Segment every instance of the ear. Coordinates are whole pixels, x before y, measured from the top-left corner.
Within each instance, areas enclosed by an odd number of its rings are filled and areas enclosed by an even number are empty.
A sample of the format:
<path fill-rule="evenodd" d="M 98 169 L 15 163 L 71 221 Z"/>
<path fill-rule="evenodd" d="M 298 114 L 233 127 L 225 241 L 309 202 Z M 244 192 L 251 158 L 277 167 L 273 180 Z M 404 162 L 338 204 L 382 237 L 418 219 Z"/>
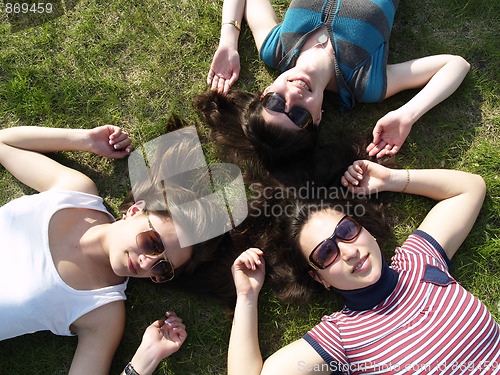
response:
<path fill-rule="evenodd" d="M 315 281 L 321 284 L 326 288 L 328 288 L 331 286 L 327 283 L 326 283 L 316 271 L 311 270 L 307 272 Z"/>
<path fill-rule="evenodd" d="M 145 202 L 142 200 L 138 201 L 136 203 L 129 207 L 126 213 L 123 218 L 124 219 L 135 216 L 137 214 L 142 213 L 145 207 Z"/>
<path fill-rule="evenodd" d="M 320 123 L 322 119 L 322 115 L 324 111 L 322 109 L 319 114 L 317 119 L 316 120 L 314 124 L 317 126 L 319 126 Z"/>
<path fill-rule="evenodd" d="M 265 95 L 269 92 L 270 88 L 271 85 L 270 85 L 266 87 L 262 93 L 260 97 L 261 101 Z"/>

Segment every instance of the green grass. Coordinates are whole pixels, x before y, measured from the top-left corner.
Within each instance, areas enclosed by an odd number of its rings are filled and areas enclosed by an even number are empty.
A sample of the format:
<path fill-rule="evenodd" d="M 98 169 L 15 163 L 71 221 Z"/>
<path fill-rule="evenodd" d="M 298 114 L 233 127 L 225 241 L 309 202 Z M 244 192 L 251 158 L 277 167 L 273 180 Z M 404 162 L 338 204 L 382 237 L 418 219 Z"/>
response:
<path fill-rule="evenodd" d="M 169 116 L 175 112 L 190 124 L 199 121 L 191 105 L 192 97 L 205 89 L 205 78 L 218 41 L 222 0 L 116 1 L 54 0 L 54 17 L 29 16 L 8 17 L 1 2 L 0 26 L 0 127 L 27 125 L 86 128 L 109 123 L 121 126 L 133 137 L 136 146 L 164 133 Z M 473 231 L 454 259 L 452 273 L 462 284 L 483 301 L 499 322 L 500 286 L 500 202 L 499 171 L 500 167 L 499 34 L 500 9 L 497 0 L 425 0 L 417 2 L 401 1 L 394 25 L 389 62 L 399 62 L 430 54 L 451 53 L 463 56 L 471 63 L 471 71 L 455 94 L 420 119 L 397 157 L 399 166 L 419 168 L 454 168 L 481 174 L 488 185 L 487 198 Z M 174 310 L 184 319 L 190 335 L 181 350 L 159 366 L 156 374 L 224 374 L 231 318 L 224 306 L 211 299 L 155 286 L 144 280 L 130 280 L 128 291 L 126 332 L 112 366 L 112 373 L 119 373 L 131 357 L 147 325 L 168 310 Z M 37 333 L 0 342 L 0 363 L 5 374 L 66 374 L 76 345 L 76 338 L 57 337 L 49 333 Z M 328 302 L 317 300 L 302 308 L 279 303 L 265 287 L 260 300 L 261 348 L 264 356 L 300 337 L 324 315 L 342 306 L 336 296 Z M 68 152 L 56 156 L 61 162 L 81 170 L 93 178 L 111 211 L 118 215 L 118 207 L 129 189 L 125 161 L 111 161 L 89 154 Z M 322 129 L 325 138 L 352 133 L 368 137 L 377 119 L 408 100 L 415 92 L 400 93 L 382 104 L 360 105 L 341 115 L 334 107 L 324 113 L 336 126 Z M 394 240 L 383 249 L 388 252 L 417 226 L 432 203 L 422 198 L 392 194 L 383 199 L 392 202 L 388 212 L 395 225 Z M 244 24 L 240 42 L 242 70 L 237 86 L 251 91 L 265 87 L 276 74 L 256 59 L 256 50 L 249 30 Z M 0 169 L 0 204 L 31 191 L 14 180 L 4 169 Z M 286 9 L 288 1 L 274 1 L 280 16 Z"/>

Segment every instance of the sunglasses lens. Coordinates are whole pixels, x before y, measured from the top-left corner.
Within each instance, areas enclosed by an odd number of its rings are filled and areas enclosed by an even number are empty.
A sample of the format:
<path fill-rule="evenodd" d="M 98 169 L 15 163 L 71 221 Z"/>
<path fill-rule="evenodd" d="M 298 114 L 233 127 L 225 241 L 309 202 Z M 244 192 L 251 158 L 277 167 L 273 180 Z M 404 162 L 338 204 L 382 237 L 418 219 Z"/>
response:
<path fill-rule="evenodd" d="M 335 233 L 338 238 L 345 241 L 349 241 L 354 239 L 359 233 L 361 229 L 360 225 L 352 219 L 347 217 L 337 226 Z"/>
<path fill-rule="evenodd" d="M 264 97 L 262 101 L 263 106 L 268 109 L 273 111 L 282 113 L 285 111 L 286 103 L 284 98 L 280 95 L 276 93 L 269 93 L 264 96 Z"/>
<path fill-rule="evenodd" d="M 155 264 L 150 270 L 150 276 L 153 281 L 157 283 L 161 283 L 172 280 L 174 276 L 174 270 L 171 263 L 166 260 L 161 260 Z"/>
<path fill-rule="evenodd" d="M 299 127 L 304 128 L 309 125 L 312 121 L 312 117 L 310 113 L 306 110 L 300 107 L 295 107 L 288 113 L 288 117 Z"/>
<path fill-rule="evenodd" d="M 150 230 L 143 232 L 139 233 L 136 238 L 138 247 L 144 254 L 153 255 L 158 255 L 164 252 L 164 247 L 159 234 L 156 231 Z"/>
<path fill-rule="evenodd" d="M 334 241 L 330 240 L 326 240 L 319 245 L 311 254 L 310 258 L 318 267 L 322 269 L 328 267 L 337 257 L 339 252 L 337 247 Z"/>

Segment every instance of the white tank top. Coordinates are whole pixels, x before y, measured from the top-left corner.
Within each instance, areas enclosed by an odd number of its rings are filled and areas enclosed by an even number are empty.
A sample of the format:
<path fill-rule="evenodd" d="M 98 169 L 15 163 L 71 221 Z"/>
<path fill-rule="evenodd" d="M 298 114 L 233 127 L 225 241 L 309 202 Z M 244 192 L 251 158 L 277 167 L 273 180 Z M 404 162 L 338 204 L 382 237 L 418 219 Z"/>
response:
<path fill-rule="evenodd" d="M 50 220 L 54 213 L 64 208 L 85 208 L 100 211 L 112 216 L 104 207 L 102 198 L 93 195 L 72 191 L 48 191 L 37 194 L 25 196 L 14 200 L 0 208 L 0 261 L 2 265 L 0 272 L 0 340 L 38 331 L 49 330 L 57 335 L 72 336 L 69 328 L 72 323 L 83 315 L 99 307 L 112 302 L 126 299 L 125 291 L 128 279 L 122 284 L 94 290 L 76 290 L 67 285 L 60 277 L 53 262 L 49 246 L 48 228 Z"/>

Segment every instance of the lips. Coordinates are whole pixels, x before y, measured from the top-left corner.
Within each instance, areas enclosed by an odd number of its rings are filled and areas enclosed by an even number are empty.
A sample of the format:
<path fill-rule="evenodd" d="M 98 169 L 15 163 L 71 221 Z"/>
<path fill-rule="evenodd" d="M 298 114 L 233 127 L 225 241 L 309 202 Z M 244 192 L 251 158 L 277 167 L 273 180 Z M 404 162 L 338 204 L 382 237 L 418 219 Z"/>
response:
<path fill-rule="evenodd" d="M 131 273 L 133 274 L 137 274 L 137 271 L 133 264 L 133 263 L 129 256 L 128 259 L 128 267 Z"/>
<path fill-rule="evenodd" d="M 305 78 L 301 78 L 297 79 L 290 79 L 287 81 L 297 86 L 310 92 L 311 90 L 311 86 L 309 80 L 308 80 Z"/>
<path fill-rule="evenodd" d="M 369 254 L 363 257 L 357 262 L 355 264 L 351 272 L 352 273 L 353 273 L 361 269 L 365 264 L 365 263 L 369 256 Z"/>

